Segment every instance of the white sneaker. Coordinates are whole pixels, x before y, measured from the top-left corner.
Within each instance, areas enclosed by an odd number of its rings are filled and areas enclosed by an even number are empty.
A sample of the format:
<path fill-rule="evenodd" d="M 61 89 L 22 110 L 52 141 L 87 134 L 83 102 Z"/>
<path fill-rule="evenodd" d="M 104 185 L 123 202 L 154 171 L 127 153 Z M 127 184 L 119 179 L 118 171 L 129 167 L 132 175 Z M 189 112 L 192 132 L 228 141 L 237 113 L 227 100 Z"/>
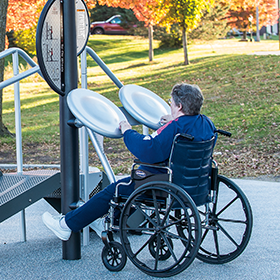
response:
<path fill-rule="evenodd" d="M 69 239 L 72 232 L 71 229 L 65 229 L 60 226 L 60 220 L 65 217 L 62 215 L 55 215 L 57 216 L 52 215 L 48 212 L 46 212 L 42 215 L 42 219 L 45 225 L 51 230 L 52 230 L 57 237 L 64 241 L 66 241 Z"/>
<path fill-rule="evenodd" d="M 105 229 L 105 218 L 98 218 L 89 225 L 96 233 L 101 239 L 102 230 L 103 232 Z"/>

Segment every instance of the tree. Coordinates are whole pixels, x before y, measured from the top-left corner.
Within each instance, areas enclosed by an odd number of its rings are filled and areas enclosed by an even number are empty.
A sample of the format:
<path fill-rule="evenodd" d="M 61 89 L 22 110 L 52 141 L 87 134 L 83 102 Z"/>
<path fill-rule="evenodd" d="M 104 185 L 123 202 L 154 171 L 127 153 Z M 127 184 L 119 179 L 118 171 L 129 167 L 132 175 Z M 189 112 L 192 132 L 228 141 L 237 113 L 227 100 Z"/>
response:
<path fill-rule="evenodd" d="M 210 1 L 204 0 L 163 0 L 162 5 L 166 7 L 167 11 L 164 18 L 161 23 L 167 25 L 178 24 L 182 30 L 182 37 L 184 53 L 184 64 L 187 65 L 189 64 L 187 48 L 187 32 L 188 32 L 197 27 L 203 15 L 203 11 L 209 8 L 210 4 Z"/>
<path fill-rule="evenodd" d="M 229 8 L 228 4 L 226 5 L 219 0 L 215 0 L 213 6 L 203 12 L 203 15 L 199 24 L 198 27 L 191 31 L 189 35 L 189 38 L 193 39 L 197 39 L 210 40 L 217 39 L 225 36 L 229 28 L 227 24 L 226 16 L 228 12 Z"/>
<path fill-rule="evenodd" d="M 245 41 L 247 31 L 250 24 L 250 19 L 251 15 L 253 17 L 252 24 L 256 24 L 256 8 L 258 5 L 259 11 L 259 24 L 262 25 L 273 24 L 278 18 L 278 12 L 275 0 L 230 0 L 228 1 L 224 1 L 230 4 L 230 8 L 228 12 L 227 19 L 230 26 L 238 29 L 243 32 L 243 38 Z"/>
<path fill-rule="evenodd" d="M 15 0 L 1 0 L 0 3 L 0 53 L 4 50 L 7 45 L 6 36 L 6 31 L 17 29 L 26 29 L 31 27 L 36 24 L 41 11 L 42 7 L 46 0 L 21 0 L 23 1 Z M 3 123 L 2 114 L 2 90 L 0 90 L 0 135 L 10 135 L 10 133 Z M 3 81 L 4 77 L 4 58 L 0 62 L 0 81 Z"/>
<path fill-rule="evenodd" d="M 8 0 L 1 0 L 0 3 L 0 52 L 2 52 L 5 48 L 5 37 L 6 23 L 6 19 L 8 4 Z M 9 134 L 8 130 L 3 123 L 2 116 L 2 104 L 3 92 L 4 91 L 0 90 L 0 136 Z M 1 59 L 0 62 L 0 81 L 3 81 L 4 77 L 4 59 Z"/>
<path fill-rule="evenodd" d="M 132 10 L 139 21 L 143 21 L 148 29 L 149 43 L 149 61 L 153 61 L 153 26 L 159 24 L 165 13 L 165 9 L 161 6 L 159 1 L 155 0 L 136 0 L 138 1 L 130 0 L 126 0 L 122 1 L 116 0 L 100 0 L 100 3 L 105 4 L 109 6 L 130 9 Z"/>

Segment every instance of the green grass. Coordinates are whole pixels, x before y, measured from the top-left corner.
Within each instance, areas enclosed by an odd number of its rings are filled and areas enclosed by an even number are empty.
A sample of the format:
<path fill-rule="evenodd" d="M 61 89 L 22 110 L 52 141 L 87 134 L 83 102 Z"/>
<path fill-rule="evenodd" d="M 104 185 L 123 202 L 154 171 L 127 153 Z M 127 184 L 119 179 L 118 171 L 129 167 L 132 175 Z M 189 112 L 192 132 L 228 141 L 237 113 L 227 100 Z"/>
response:
<path fill-rule="evenodd" d="M 99 55 L 118 78 L 125 84 L 136 84 L 148 88 L 167 100 L 173 85 L 178 82 L 185 82 L 199 85 L 204 94 L 205 100 L 202 113 L 208 115 L 214 122 L 216 127 L 231 131 L 233 135 L 230 140 L 220 137 L 216 150 L 224 152 L 230 151 L 235 153 L 239 151 L 250 150 L 262 155 L 275 154 L 280 146 L 280 111 L 279 106 L 280 94 L 279 90 L 280 78 L 280 57 L 273 55 L 264 56 L 250 55 L 255 51 L 279 50 L 279 43 L 275 40 L 269 40 L 258 42 L 240 42 L 236 39 L 222 40 L 211 42 L 197 42 L 192 45 L 188 46 L 190 65 L 183 65 L 183 50 L 162 50 L 158 49 L 158 42 L 155 42 L 155 54 L 153 63 L 148 62 L 148 40 L 127 36 L 102 36 L 91 36 L 88 45 Z M 21 82 L 22 127 L 23 144 L 34 143 L 54 145 L 59 145 L 59 98 L 57 94 L 51 91 L 47 85 L 39 76 L 35 75 Z M 97 65 L 88 56 L 88 88 L 102 94 L 119 106 L 118 89 Z M 4 122 L 11 132 L 15 131 L 14 122 L 13 87 L 10 86 L 4 90 L 3 114 Z M 11 138 L 1 138 L 0 143 L 14 146 L 15 140 Z M 5 77 L 11 77 L 11 66 L 7 63 Z M 114 147 L 119 142 L 114 140 L 106 140 L 107 145 Z M 117 156 L 110 154 L 110 149 L 108 149 L 108 158 Z M 119 172 L 120 168 L 116 165 L 115 169 Z M 123 149 L 122 145 L 117 149 Z"/>

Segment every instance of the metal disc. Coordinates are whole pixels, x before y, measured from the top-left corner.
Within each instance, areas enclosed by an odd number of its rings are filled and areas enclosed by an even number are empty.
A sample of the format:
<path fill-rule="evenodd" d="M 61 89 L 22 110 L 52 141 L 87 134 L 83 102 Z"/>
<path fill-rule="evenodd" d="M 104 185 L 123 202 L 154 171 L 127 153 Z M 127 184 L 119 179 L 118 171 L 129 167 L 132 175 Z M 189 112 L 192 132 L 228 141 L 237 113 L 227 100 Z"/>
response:
<path fill-rule="evenodd" d="M 118 107 L 107 98 L 97 93 L 87 89 L 74 89 L 68 94 L 67 98 L 67 102 L 70 109 L 74 116 L 82 123 L 87 127 L 94 131 L 104 136 L 112 138 L 118 138 L 123 137 L 119 128 L 119 123 L 126 119 L 124 115 Z"/>
<path fill-rule="evenodd" d="M 158 129 L 160 126 L 160 118 L 164 115 L 170 114 L 171 113 L 169 105 L 161 98 L 156 94 L 149 90 L 143 87 L 135 85 L 125 85 L 120 89 L 119 93 L 119 97 L 121 102 L 130 115 L 136 119 L 136 120 L 150 128 L 154 129 Z"/>

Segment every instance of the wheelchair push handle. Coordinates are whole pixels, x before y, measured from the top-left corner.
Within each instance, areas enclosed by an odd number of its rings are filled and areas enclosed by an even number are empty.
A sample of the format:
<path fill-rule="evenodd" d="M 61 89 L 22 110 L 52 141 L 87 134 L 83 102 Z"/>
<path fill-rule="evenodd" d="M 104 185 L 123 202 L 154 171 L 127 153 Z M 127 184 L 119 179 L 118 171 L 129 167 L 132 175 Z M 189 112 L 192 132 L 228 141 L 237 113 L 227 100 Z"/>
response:
<path fill-rule="evenodd" d="M 230 137 L 231 137 L 232 134 L 230 132 L 223 130 L 218 129 L 218 130 L 213 131 L 216 133 L 218 133 L 225 136 Z"/>

